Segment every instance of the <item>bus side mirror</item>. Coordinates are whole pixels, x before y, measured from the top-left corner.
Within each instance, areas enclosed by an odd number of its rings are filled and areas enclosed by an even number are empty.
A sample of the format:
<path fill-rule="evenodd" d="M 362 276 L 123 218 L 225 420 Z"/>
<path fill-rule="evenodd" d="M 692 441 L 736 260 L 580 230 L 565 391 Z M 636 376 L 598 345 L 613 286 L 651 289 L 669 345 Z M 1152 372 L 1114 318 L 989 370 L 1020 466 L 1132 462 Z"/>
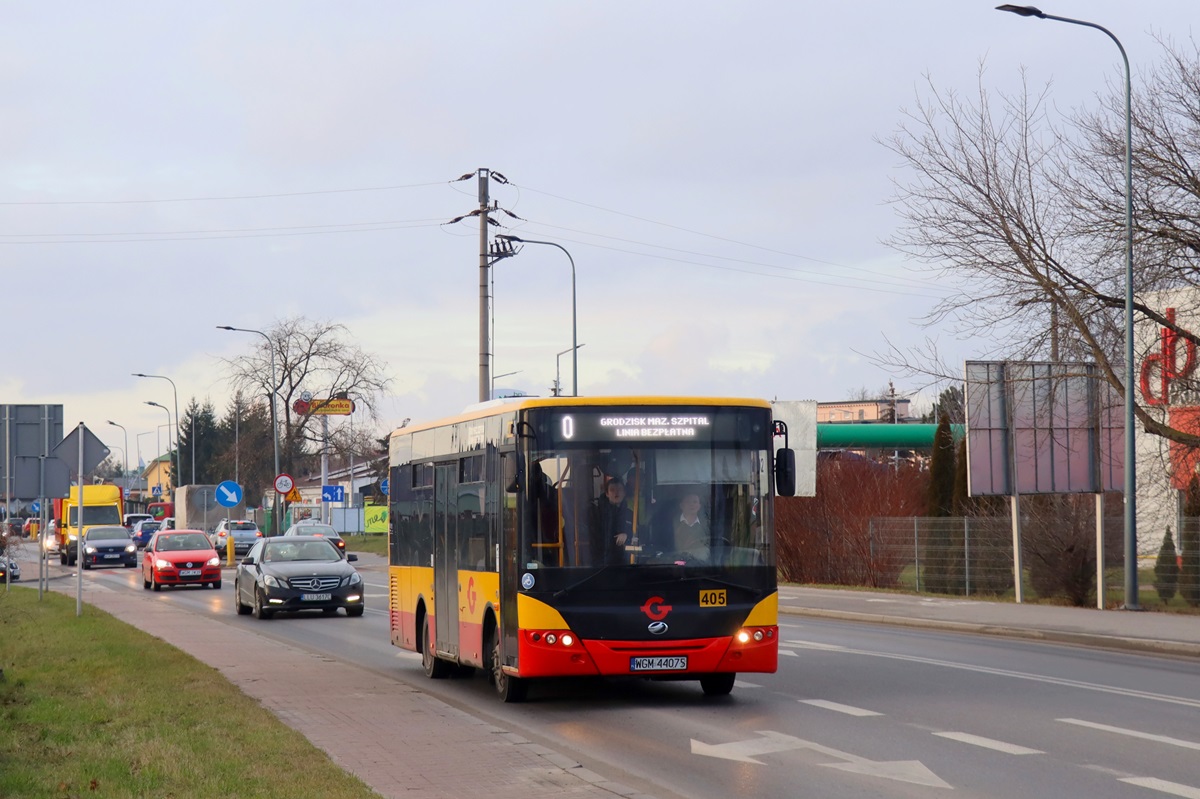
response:
<path fill-rule="evenodd" d="M 775 473 L 776 493 L 780 496 L 795 496 L 796 488 L 796 467 L 794 450 L 786 448 L 781 448 L 776 451 L 775 462 Z"/>

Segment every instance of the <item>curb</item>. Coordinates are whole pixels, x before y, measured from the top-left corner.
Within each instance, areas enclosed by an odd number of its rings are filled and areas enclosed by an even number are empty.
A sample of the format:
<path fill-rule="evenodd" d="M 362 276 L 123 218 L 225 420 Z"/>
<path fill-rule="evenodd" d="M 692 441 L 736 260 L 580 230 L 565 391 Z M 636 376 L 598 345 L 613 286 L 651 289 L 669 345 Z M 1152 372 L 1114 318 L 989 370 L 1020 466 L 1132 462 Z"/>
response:
<path fill-rule="evenodd" d="M 938 620 L 811 608 L 786 607 L 781 605 L 779 609 L 780 614 L 826 618 L 838 620 L 987 635 L 1066 644 L 1119 651 L 1157 654 L 1200 659 L 1200 643 L 1133 638 L 1120 636 L 1047 629 Z"/>

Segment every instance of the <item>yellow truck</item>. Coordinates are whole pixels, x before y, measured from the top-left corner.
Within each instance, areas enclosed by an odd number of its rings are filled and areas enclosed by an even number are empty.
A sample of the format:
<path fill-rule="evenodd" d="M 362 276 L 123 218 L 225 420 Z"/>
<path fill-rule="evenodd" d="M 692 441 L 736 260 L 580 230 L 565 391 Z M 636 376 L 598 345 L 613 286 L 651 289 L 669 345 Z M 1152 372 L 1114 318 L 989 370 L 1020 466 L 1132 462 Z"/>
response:
<path fill-rule="evenodd" d="M 123 496 L 121 487 L 112 485 L 83 485 L 82 490 L 82 520 L 79 513 L 80 499 L 80 486 L 71 487 L 68 497 L 54 500 L 54 515 L 60 563 L 64 565 L 75 565 L 78 550 L 79 530 L 81 523 L 84 530 L 95 525 L 123 525 Z"/>

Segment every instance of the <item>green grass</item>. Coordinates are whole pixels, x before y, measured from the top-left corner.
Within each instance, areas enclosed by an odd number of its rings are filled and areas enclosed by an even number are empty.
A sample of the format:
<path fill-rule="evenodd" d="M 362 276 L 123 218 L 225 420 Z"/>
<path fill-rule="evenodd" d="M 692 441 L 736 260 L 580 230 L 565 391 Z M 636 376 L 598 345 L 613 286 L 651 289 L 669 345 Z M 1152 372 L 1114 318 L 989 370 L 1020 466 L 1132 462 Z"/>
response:
<path fill-rule="evenodd" d="M 387 556 L 387 535 L 382 533 L 373 533 L 360 535 L 344 535 L 348 551 L 372 553 L 385 557 Z"/>
<path fill-rule="evenodd" d="M 40 602 L 34 588 L 16 587 L 0 594 L 0 797 L 71 799 L 78 797 L 254 797 L 292 799 L 298 795 L 354 799 L 377 796 L 366 785 L 334 764 L 327 755 L 223 678 L 217 670 L 89 605 L 76 617 L 74 599 L 49 591 Z M 303 764 L 303 787 L 298 789 L 298 764 Z"/>

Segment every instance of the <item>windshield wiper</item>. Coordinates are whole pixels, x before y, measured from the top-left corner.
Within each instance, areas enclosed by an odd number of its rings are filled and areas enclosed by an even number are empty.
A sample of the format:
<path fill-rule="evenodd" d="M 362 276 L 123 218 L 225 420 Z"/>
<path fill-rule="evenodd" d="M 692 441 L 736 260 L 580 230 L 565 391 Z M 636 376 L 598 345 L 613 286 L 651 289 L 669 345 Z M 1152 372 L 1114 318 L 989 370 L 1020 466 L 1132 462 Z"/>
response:
<path fill-rule="evenodd" d="M 606 564 L 594 572 L 570 585 L 561 589 L 554 594 L 554 599 L 561 599 L 566 597 L 572 592 L 581 586 L 587 583 L 597 576 L 610 568 L 612 564 Z"/>

